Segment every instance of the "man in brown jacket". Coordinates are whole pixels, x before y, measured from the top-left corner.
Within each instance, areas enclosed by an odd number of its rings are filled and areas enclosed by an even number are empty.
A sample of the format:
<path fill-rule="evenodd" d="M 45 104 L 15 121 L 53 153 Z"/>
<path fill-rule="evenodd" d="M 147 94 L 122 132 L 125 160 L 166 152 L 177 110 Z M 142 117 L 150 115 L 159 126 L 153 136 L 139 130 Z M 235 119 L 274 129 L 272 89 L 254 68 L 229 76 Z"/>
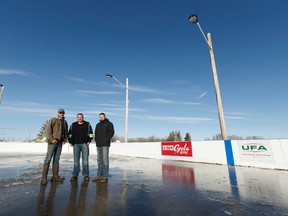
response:
<path fill-rule="evenodd" d="M 42 177 L 41 184 L 43 185 L 47 184 L 47 175 L 49 170 L 49 166 L 52 158 L 53 156 L 53 175 L 51 181 L 55 181 L 57 182 L 65 180 L 59 176 L 59 162 L 62 149 L 62 145 L 66 143 L 67 139 L 68 129 L 68 125 L 64 117 L 65 113 L 64 108 L 63 110 L 62 108 L 58 110 L 58 116 L 50 119 L 45 128 L 45 133 L 48 145 L 46 156 L 44 161 Z"/>

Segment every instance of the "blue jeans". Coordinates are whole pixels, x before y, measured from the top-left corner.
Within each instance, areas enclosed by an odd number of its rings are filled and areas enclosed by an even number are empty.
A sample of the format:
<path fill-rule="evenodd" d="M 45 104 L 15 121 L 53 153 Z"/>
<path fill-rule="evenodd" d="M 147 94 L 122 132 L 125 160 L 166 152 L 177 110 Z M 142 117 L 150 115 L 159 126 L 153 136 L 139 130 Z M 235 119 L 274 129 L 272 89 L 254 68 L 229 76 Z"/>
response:
<path fill-rule="evenodd" d="M 109 167 L 109 148 L 108 146 L 105 146 L 101 147 L 97 147 L 97 158 L 98 166 L 97 177 L 104 178 L 108 179 Z"/>
<path fill-rule="evenodd" d="M 53 156 L 53 164 L 55 163 L 59 163 L 60 159 L 60 157 L 62 150 L 62 144 L 63 143 L 59 142 L 56 144 L 48 144 L 46 156 L 44 162 L 44 164 L 50 164 L 52 158 Z"/>
<path fill-rule="evenodd" d="M 78 176 L 80 171 L 80 155 L 82 151 L 82 175 L 85 176 L 89 176 L 89 146 L 85 143 L 81 143 L 83 144 L 75 144 L 73 147 L 74 165 L 74 167 L 72 173 L 73 176 Z"/>

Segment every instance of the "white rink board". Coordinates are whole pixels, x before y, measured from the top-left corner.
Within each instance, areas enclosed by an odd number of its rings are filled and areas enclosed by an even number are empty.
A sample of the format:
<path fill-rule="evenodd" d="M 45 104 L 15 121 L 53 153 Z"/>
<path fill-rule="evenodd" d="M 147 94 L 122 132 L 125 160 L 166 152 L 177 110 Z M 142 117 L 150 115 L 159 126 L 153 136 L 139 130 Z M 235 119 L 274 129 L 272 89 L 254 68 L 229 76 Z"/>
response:
<path fill-rule="evenodd" d="M 161 148 L 161 142 L 145 143 L 111 143 L 110 154 L 134 157 L 139 157 L 159 159 L 168 160 L 196 162 L 218 164 L 227 164 L 226 151 L 224 141 L 192 141 L 192 157 L 162 155 Z M 280 140 L 244 140 L 246 141 L 232 140 L 231 142 L 234 161 L 234 165 L 257 167 L 263 168 L 280 169 L 288 170 L 288 139 L 282 139 Z M 0 142 L 0 153 L 37 153 L 43 153 L 43 157 L 45 156 L 47 148 L 47 143 L 37 143 L 15 142 Z M 243 148 L 241 151 L 241 145 L 244 145 L 244 149 L 248 149 L 247 143 L 251 143 L 261 149 L 259 150 L 267 149 L 267 160 L 266 162 L 263 156 L 260 160 L 259 158 L 250 158 L 247 155 L 243 157 Z M 64 145 L 63 144 L 62 153 L 73 153 L 73 148 L 68 143 Z M 96 147 L 95 143 L 90 143 L 90 154 L 95 155 L 96 153 Z"/>

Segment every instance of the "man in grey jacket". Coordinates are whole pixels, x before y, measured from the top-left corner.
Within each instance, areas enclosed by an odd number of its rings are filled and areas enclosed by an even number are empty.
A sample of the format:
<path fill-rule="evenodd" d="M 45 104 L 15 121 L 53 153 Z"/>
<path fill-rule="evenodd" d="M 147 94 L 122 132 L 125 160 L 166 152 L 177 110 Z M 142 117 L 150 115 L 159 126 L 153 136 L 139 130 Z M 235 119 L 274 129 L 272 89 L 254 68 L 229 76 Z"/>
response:
<path fill-rule="evenodd" d="M 64 109 L 60 108 L 58 111 L 57 119 L 56 117 L 50 119 L 45 128 L 45 133 L 48 145 L 46 156 L 44 161 L 42 177 L 41 184 L 46 186 L 47 182 L 47 175 L 49 170 L 49 166 L 53 156 L 53 175 L 51 181 L 55 181 L 57 182 L 65 180 L 59 176 L 59 162 L 62 149 L 62 145 L 66 143 L 67 139 L 68 129 L 68 125 L 64 117 L 65 113 Z"/>

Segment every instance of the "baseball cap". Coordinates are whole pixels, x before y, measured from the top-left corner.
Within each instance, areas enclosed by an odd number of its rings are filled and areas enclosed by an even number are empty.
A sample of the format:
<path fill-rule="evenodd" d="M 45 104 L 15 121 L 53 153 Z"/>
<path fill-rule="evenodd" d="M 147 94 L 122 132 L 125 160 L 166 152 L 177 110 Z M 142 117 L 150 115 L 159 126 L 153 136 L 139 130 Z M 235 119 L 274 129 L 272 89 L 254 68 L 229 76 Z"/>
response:
<path fill-rule="evenodd" d="M 61 112 L 65 113 L 65 110 L 63 108 L 59 108 L 61 109 L 58 109 L 58 113 L 62 113 Z"/>

